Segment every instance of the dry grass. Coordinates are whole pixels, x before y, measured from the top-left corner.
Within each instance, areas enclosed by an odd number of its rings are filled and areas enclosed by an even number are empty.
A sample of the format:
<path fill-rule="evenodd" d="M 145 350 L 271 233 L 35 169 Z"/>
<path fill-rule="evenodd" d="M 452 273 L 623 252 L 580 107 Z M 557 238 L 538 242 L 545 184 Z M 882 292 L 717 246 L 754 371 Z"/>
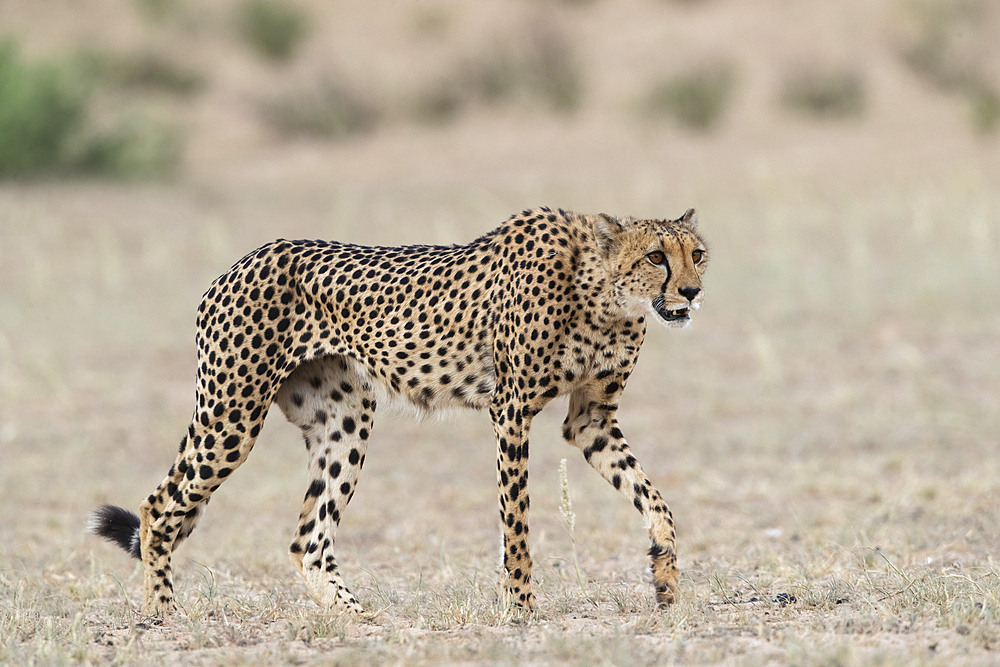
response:
<path fill-rule="evenodd" d="M 962 108 L 905 78 L 895 47 L 878 48 L 863 29 L 844 48 L 865 48 L 866 114 L 852 123 L 818 124 L 773 110 L 785 66 L 766 71 L 763 56 L 792 59 L 766 26 L 782 24 L 780 1 L 744 16 L 744 3 L 657 3 L 622 15 L 622 29 L 646 38 L 602 40 L 613 3 L 560 3 L 558 19 L 592 48 L 577 49 L 587 80 L 586 103 L 571 117 L 519 109 L 478 109 L 446 128 L 390 125 L 340 144 L 274 142 L 237 85 L 268 82 L 270 73 L 239 67 L 221 50 L 187 127 L 193 138 L 179 181 L 163 186 L 52 182 L 0 184 L 0 664 L 234 665 L 239 664 L 601 664 L 990 665 L 1000 644 L 1000 484 L 997 340 L 1000 294 L 1000 151 L 969 130 Z M 641 215 L 674 215 L 696 205 L 713 252 L 705 307 L 686 332 L 652 331 L 623 401 L 620 421 L 638 457 L 669 501 L 678 522 L 682 597 L 668 612 L 654 610 L 640 518 L 559 436 L 561 402 L 536 419 L 531 460 L 532 534 L 540 612 L 529 616 L 498 605 L 494 594 L 499 553 L 492 430 L 482 413 L 419 424 L 380 414 L 357 494 L 344 518 L 338 549 L 345 575 L 369 613 L 360 619 L 331 616 L 310 602 L 285 555 L 307 479 L 300 435 L 275 412 L 248 462 L 215 495 L 205 518 L 175 559 L 180 615 L 158 626 L 136 614 L 142 572 L 126 555 L 82 533 L 87 511 L 102 501 L 133 506 L 163 478 L 192 408 L 194 307 L 207 284 L 247 250 L 276 237 L 324 237 L 365 243 L 461 242 L 488 230 L 514 210 L 540 204 Z M 702 41 L 740 65 L 740 92 L 715 132 L 693 136 L 665 124 L 635 124 L 634 103 L 664 68 L 648 59 L 668 42 L 682 53 Z M 319 58 L 310 45 L 375 39 L 372 60 L 411 54 L 416 69 L 434 60 L 421 37 L 406 51 L 414 19 L 371 4 L 387 34 L 365 29 L 370 16 L 343 7 L 334 39 L 324 41 L 323 3 L 300 3 L 319 18 L 297 59 Z M 442 2 L 436 35 L 487 23 L 481 34 L 497 34 L 492 8 L 473 16 Z M 677 25 L 669 40 L 642 31 L 665 12 Z M 801 39 L 820 44 L 830 16 L 803 24 Z M 748 22 L 761 32 L 757 46 L 726 31 Z M 11 25 L 29 25 L 34 14 L 13 2 Z M 47 26 L 56 42 L 72 30 L 54 19 Z M 860 0 L 849 11 L 880 26 Z M 842 53 L 825 53 L 822 62 L 849 62 Z M 575 524 L 563 517 L 566 488 Z"/>
<path fill-rule="evenodd" d="M 133 503 L 159 482 L 190 408 L 189 310 L 209 275 L 228 261 L 212 237 L 236 232 L 184 194 L 47 187 L 2 192 L 5 273 L 4 332 L 3 436 L 0 656 L 2 662 L 162 664 L 298 663 L 435 664 L 445 662 L 847 664 L 948 664 L 957 658 L 987 665 L 1000 639 L 1000 573 L 995 565 L 998 485 L 994 320 L 967 316 L 998 295 L 998 284 L 983 283 L 989 260 L 969 257 L 958 271 L 945 259 L 970 246 L 972 230 L 955 229 L 949 240 L 884 241 L 903 221 L 871 212 L 858 229 L 834 230 L 820 224 L 839 204 L 811 201 L 807 218 L 785 218 L 780 198 L 752 214 L 731 212 L 704 222 L 715 247 L 710 303 L 692 329 L 676 335 L 654 330 L 626 397 L 621 419 L 637 453 L 672 504 L 680 529 L 683 599 L 667 613 L 653 609 L 639 518 L 579 457 L 569 457 L 566 472 L 576 526 L 567 533 L 558 461 L 569 453 L 558 437 L 559 404 L 538 418 L 532 464 L 534 550 L 540 613 L 530 617 L 499 605 L 494 595 L 497 543 L 491 434 L 483 414 L 417 425 L 390 415 L 380 420 L 359 492 L 343 523 L 340 551 L 343 568 L 370 614 L 358 620 L 333 617 L 310 602 L 284 556 L 306 479 L 298 434 L 275 413 L 248 464 L 215 497 L 203 525 L 178 555 L 178 599 L 184 612 L 164 625 L 150 625 L 132 610 L 141 586 L 141 570 L 119 552 L 81 533 L 85 514 L 98 501 Z M 105 230 L 76 231 L 66 212 L 109 201 Z M 990 203 L 980 201 L 920 210 L 934 229 Z M 758 255 L 735 252 L 750 223 L 770 239 Z M 939 317 L 922 306 L 945 298 L 946 278 L 968 285 Z M 880 248 L 878 262 L 842 263 L 841 244 L 866 257 Z M 187 213 L 175 235 L 152 235 L 179 210 Z M 49 296 L 45 310 L 27 308 L 37 290 Z M 130 215 L 141 217 L 148 232 L 131 231 Z M 856 293 L 864 284 L 881 284 L 877 294 Z M 60 263 L 42 262 L 44 252 L 60 252 Z M 51 246 L 36 231 L 48 228 Z"/>

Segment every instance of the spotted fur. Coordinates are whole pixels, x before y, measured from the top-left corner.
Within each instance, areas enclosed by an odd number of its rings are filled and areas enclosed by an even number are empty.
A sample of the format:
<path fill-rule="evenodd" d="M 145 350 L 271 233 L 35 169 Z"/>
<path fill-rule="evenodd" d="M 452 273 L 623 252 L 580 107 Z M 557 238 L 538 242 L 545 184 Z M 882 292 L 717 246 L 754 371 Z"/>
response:
<path fill-rule="evenodd" d="M 504 545 L 500 593 L 512 603 L 534 609 L 528 539 L 528 433 L 532 418 L 555 396 L 570 396 L 563 436 L 643 515 L 651 538 L 650 554 L 657 601 L 670 604 L 677 594 L 675 532 L 670 510 L 631 454 L 616 418 L 619 399 L 637 360 L 648 317 L 672 327 L 685 326 L 702 299 L 701 276 L 707 264 L 707 249 L 697 233 L 694 210 L 674 221 L 620 219 L 541 208 L 515 215 L 494 231 L 464 246 L 368 247 L 320 241 L 275 241 L 247 255 L 211 285 L 197 312 L 197 406 L 175 462 L 158 488 L 141 505 L 139 515 L 107 505 L 92 515 L 92 529 L 142 559 L 146 614 L 163 616 L 174 611 L 170 554 L 192 531 L 211 494 L 247 459 L 273 401 L 304 434 L 310 477 L 290 555 L 316 601 L 333 609 L 359 611 L 360 605 L 344 583 L 332 551 L 339 522 L 354 493 L 373 426 L 378 390 L 428 410 L 457 406 L 488 410 L 496 433 L 500 514 Z"/>

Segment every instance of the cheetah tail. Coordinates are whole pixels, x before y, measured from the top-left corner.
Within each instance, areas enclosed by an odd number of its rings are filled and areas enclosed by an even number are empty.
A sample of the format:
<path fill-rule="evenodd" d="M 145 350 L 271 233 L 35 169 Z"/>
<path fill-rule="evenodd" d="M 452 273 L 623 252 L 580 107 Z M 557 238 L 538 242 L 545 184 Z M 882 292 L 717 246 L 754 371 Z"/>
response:
<path fill-rule="evenodd" d="M 104 504 L 91 513 L 87 526 L 87 531 L 103 538 L 118 545 L 136 559 L 140 559 L 140 518 L 134 513 L 120 507 Z"/>

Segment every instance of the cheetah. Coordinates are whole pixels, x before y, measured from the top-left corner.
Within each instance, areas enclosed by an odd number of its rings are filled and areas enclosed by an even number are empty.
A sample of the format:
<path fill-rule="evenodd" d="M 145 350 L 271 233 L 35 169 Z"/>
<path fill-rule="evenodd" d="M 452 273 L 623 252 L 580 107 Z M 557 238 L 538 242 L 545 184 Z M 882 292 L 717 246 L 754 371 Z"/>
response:
<path fill-rule="evenodd" d="M 361 606 L 344 582 L 333 552 L 339 522 L 354 493 L 365 458 L 379 396 L 396 397 L 427 411 L 456 406 L 488 410 L 495 432 L 503 549 L 499 593 L 508 604 L 536 610 L 529 549 L 528 436 L 531 419 L 558 395 L 570 397 L 562 436 L 642 514 L 651 540 L 649 553 L 657 603 L 669 606 L 679 592 L 672 512 L 630 451 L 616 417 L 619 400 L 637 360 L 648 317 L 668 327 L 686 327 L 703 300 L 702 277 L 709 259 L 693 208 L 676 220 L 641 220 L 542 208 L 522 212 L 468 245 L 372 247 L 321 241 L 277 240 L 248 254 L 212 284 L 197 309 L 197 406 L 174 463 L 158 488 L 141 503 L 139 514 L 107 504 L 93 511 L 89 530 L 123 547 L 144 566 L 144 614 L 160 618 L 175 611 L 170 554 L 193 530 L 212 493 L 248 458 L 272 401 L 303 433 L 309 461 L 309 482 L 289 554 L 314 600 L 334 610 L 361 612 Z"/>

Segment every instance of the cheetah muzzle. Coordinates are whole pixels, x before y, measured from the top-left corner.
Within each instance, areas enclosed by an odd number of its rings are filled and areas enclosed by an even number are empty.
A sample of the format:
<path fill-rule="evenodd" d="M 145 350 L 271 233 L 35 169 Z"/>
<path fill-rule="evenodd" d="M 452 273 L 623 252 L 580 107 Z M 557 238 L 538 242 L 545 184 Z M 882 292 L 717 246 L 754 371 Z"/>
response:
<path fill-rule="evenodd" d="M 144 564 L 144 613 L 161 617 L 175 610 L 171 566 L 171 553 L 193 530 L 212 493 L 247 459 L 272 403 L 302 430 L 309 459 L 309 482 L 289 554 L 313 597 L 322 605 L 345 612 L 362 610 L 345 583 L 333 553 L 337 531 L 364 464 L 379 397 L 387 394 L 428 411 L 455 406 L 488 410 L 496 434 L 499 504 L 504 545 L 499 594 L 512 605 L 534 609 L 528 535 L 528 436 L 532 418 L 557 395 L 570 397 L 562 436 L 642 514 L 651 540 L 649 552 L 656 600 L 662 605 L 674 602 L 679 588 L 674 523 L 668 507 L 631 452 L 617 420 L 618 405 L 645 336 L 647 315 L 669 327 L 685 327 L 702 300 L 702 277 L 709 257 L 692 209 L 676 220 L 646 220 L 584 215 L 544 208 L 515 214 L 497 229 L 463 246 L 370 247 L 321 241 L 274 241 L 245 256 L 211 285 L 198 307 L 196 406 L 176 459 L 159 487 L 142 502 L 138 514 L 106 504 L 92 514 L 90 529 L 125 549 Z"/>

